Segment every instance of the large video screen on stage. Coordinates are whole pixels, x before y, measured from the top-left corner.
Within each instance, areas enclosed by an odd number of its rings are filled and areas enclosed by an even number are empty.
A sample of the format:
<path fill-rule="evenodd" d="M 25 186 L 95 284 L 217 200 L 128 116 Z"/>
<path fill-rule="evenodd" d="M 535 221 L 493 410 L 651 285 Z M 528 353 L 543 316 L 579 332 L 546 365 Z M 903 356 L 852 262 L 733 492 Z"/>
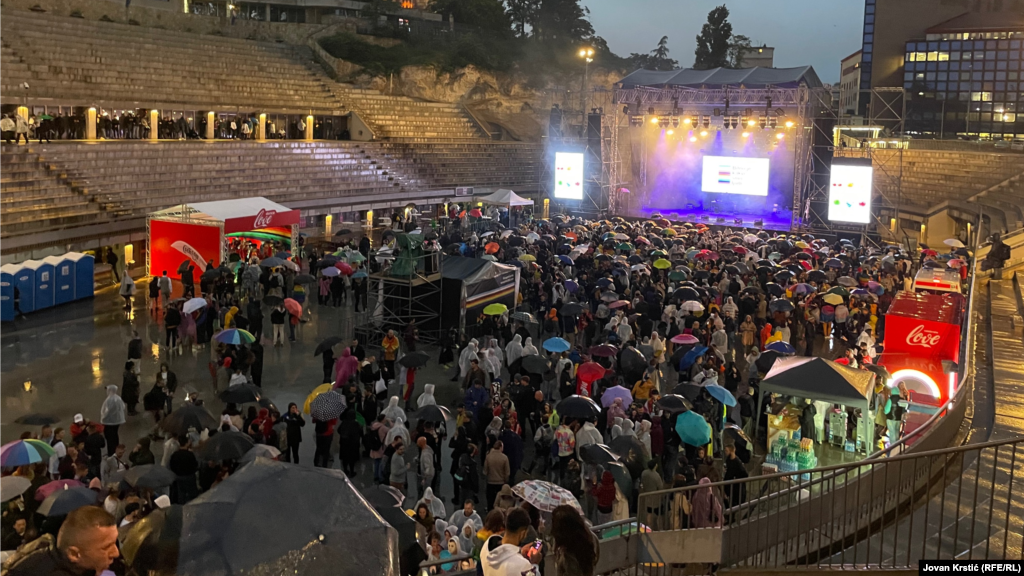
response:
<path fill-rule="evenodd" d="M 714 193 L 736 194 L 758 196 L 767 196 L 769 180 L 769 158 L 704 156 L 702 167 L 702 191 Z"/>
<path fill-rule="evenodd" d="M 871 215 L 872 183 L 873 170 L 871 165 L 832 164 L 831 171 L 828 206 L 828 217 L 829 221 L 865 224 L 870 223 Z"/>
<path fill-rule="evenodd" d="M 554 196 L 560 199 L 583 200 L 584 162 L 584 153 L 557 152 L 555 158 L 555 169 Z"/>

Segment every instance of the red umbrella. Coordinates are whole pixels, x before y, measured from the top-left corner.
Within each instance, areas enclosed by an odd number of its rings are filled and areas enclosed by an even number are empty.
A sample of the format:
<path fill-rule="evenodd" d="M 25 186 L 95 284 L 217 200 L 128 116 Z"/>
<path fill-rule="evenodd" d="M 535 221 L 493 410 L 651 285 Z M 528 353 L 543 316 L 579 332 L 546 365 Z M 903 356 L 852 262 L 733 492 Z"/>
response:
<path fill-rule="evenodd" d="M 594 346 L 589 349 L 589 355 L 597 357 L 613 357 L 617 355 L 619 350 L 615 345 L 603 344 L 602 345 Z"/>
<path fill-rule="evenodd" d="M 589 383 L 594 381 L 604 376 L 606 371 L 601 365 L 591 361 L 581 364 L 577 370 L 577 377 L 584 382 Z"/>
<path fill-rule="evenodd" d="M 800 260 L 798 263 L 807 270 L 811 270 L 812 267 L 810 262 L 805 260 Z"/>
<path fill-rule="evenodd" d="M 926 249 L 922 251 L 922 254 L 933 257 L 937 256 L 937 252 L 934 250 L 930 249 Z"/>
<path fill-rule="evenodd" d="M 700 341 L 696 337 L 691 334 L 679 334 L 672 338 L 671 342 L 678 344 L 696 344 Z"/>
<path fill-rule="evenodd" d="M 636 243 L 641 243 L 646 245 L 650 245 L 651 243 L 646 237 L 640 236 L 636 238 Z"/>
<path fill-rule="evenodd" d="M 655 220 L 655 224 L 662 227 L 667 227 L 671 224 L 669 220 L 662 218 L 660 219 Z"/>
<path fill-rule="evenodd" d="M 493 254 L 497 253 L 500 247 L 497 243 L 491 242 L 485 245 L 485 252 L 488 254 Z"/>
<path fill-rule="evenodd" d="M 353 269 L 347 262 L 340 262 L 335 263 L 335 267 L 343 274 L 347 276 L 353 274 Z"/>
<path fill-rule="evenodd" d="M 470 211 L 470 216 L 477 218 L 481 218 L 482 214 L 480 210 L 481 209 L 475 208 Z"/>
<path fill-rule="evenodd" d="M 286 298 L 283 303 L 285 307 L 291 315 L 297 316 L 301 316 L 302 310 L 302 306 L 295 300 L 291 298 Z"/>
<path fill-rule="evenodd" d="M 736 254 L 744 255 L 748 253 L 748 249 L 742 246 L 737 246 L 733 248 L 733 250 Z"/>
<path fill-rule="evenodd" d="M 78 480 L 70 479 L 63 479 L 47 483 L 39 487 L 36 491 L 35 496 L 35 500 L 41 502 L 58 490 L 63 490 L 75 487 L 85 487 L 86 485 Z"/>
<path fill-rule="evenodd" d="M 618 300 L 609 304 L 609 308 L 616 309 L 624 307 L 630 307 L 630 302 L 626 300 Z"/>

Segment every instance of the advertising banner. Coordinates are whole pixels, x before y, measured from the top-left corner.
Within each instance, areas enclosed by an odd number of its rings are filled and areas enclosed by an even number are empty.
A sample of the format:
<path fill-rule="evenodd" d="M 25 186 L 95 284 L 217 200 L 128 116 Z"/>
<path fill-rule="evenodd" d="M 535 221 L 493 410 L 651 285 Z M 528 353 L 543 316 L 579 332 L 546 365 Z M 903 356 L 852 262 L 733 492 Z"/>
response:
<path fill-rule="evenodd" d="M 205 269 L 208 261 L 212 260 L 214 266 L 219 266 L 221 255 L 221 232 L 218 226 L 157 220 L 150 220 L 150 264 L 149 275 L 160 276 L 165 269 L 171 278 L 180 279 L 178 268 L 186 259 L 191 260 L 196 267 L 195 279 L 198 283 L 198 277 Z"/>

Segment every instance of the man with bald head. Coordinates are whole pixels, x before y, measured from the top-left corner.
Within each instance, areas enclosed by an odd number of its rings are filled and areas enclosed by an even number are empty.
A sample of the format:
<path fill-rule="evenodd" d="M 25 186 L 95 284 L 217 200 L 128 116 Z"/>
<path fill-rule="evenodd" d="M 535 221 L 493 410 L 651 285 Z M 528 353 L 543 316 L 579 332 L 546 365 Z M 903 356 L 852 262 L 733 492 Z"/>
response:
<path fill-rule="evenodd" d="M 119 555 L 117 544 L 118 532 L 114 517 L 98 506 L 86 506 L 73 511 L 67 517 L 61 527 L 57 537 L 56 545 L 37 550 L 14 562 L 9 568 L 8 576 L 91 576 L 98 575 L 108 568 Z"/>

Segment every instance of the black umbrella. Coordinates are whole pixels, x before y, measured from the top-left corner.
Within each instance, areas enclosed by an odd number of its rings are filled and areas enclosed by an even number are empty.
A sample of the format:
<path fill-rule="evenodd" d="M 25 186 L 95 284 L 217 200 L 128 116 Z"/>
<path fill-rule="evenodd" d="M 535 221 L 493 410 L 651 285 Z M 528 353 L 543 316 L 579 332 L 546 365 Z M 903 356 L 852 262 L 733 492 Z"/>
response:
<path fill-rule="evenodd" d="M 213 268 L 203 272 L 200 277 L 201 281 L 210 281 L 214 280 L 219 277 L 220 273 L 219 269 Z"/>
<path fill-rule="evenodd" d="M 659 399 L 657 403 L 657 407 L 670 414 L 680 413 L 688 411 L 692 409 L 692 403 L 683 396 L 675 394 L 666 394 Z"/>
<path fill-rule="evenodd" d="M 341 236 L 353 234 L 351 230 L 346 228 L 342 228 L 337 231 L 334 235 L 337 236 Z"/>
<path fill-rule="evenodd" d="M 274 404 L 272 400 L 266 397 L 261 397 L 257 402 L 258 406 L 262 408 L 266 408 L 271 411 L 276 411 L 277 409 L 276 405 Z"/>
<path fill-rule="evenodd" d="M 774 277 L 777 282 L 782 282 L 784 283 L 790 279 L 794 277 L 794 273 L 788 270 L 785 270 L 775 273 Z"/>
<path fill-rule="evenodd" d="M 674 292 L 672 297 L 684 301 L 689 301 L 698 300 L 700 296 L 696 289 L 692 287 L 687 286 L 679 289 Z"/>
<path fill-rule="evenodd" d="M 420 421 L 435 422 L 444 422 L 447 420 L 452 418 L 450 411 L 447 407 L 438 405 L 427 405 L 415 412 L 414 416 Z"/>
<path fill-rule="evenodd" d="M 133 487 L 155 489 L 170 486 L 176 478 L 176 475 L 167 468 L 163 466 L 154 464 L 135 466 L 124 472 L 123 481 Z"/>
<path fill-rule="evenodd" d="M 204 429 L 216 430 L 219 421 L 203 407 L 192 404 L 183 404 L 166 416 L 160 422 L 160 427 L 171 434 L 178 435 L 187 434 L 190 428 L 200 431 Z"/>
<path fill-rule="evenodd" d="M 335 265 L 340 259 L 338 257 L 331 255 L 327 255 L 320 259 L 317 263 L 316 268 L 321 269 L 331 267 Z"/>
<path fill-rule="evenodd" d="M 296 284 L 305 285 L 312 284 L 316 283 L 316 278 L 309 274 L 304 274 L 299 275 L 295 277 L 294 282 Z"/>
<path fill-rule="evenodd" d="M 188 269 L 191 264 L 191 260 L 185 259 L 179 266 L 177 270 L 178 274 L 183 274 L 188 272 Z"/>
<path fill-rule="evenodd" d="M 398 363 L 408 368 L 419 368 L 426 365 L 429 359 L 429 355 L 427 353 L 420 351 L 416 351 L 407 354 L 397 361 Z"/>
<path fill-rule="evenodd" d="M 698 270 L 692 275 L 696 279 L 706 279 L 710 277 L 710 273 L 708 271 L 704 270 Z"/>
<path fill-rule="evenodd" d="M 241 432 L 227 431 L 229 432 L 219 432 L 208 439 L 201 447 L 199 451 L 200 460 L 222 461 L 227 460 L 237 460 L 241 458 L 254 446 L 254 442 L 250 436 Z"/>
<path fill-rule="evenodd" d="M 60 418 L 52 415 L 36 413 L 25 415 L 16 419 L 15 423 L 34 426 L 40 426 L 51 425 L 61 421 Z"/>
<path fill-rule="evenodd" d="M 782 286 L 774 282 L 770 282 L 765 284 L 765 288 L 768 293 L 779 298 L 785 294 L 785 290 Z"/>
<path fill-rule="evenodd" d="M 645 468 L 650 456 L 646 453 L 646 449 L 636 436 L 630 435 L 622 435 L 612 440 L 609 445 L 609 449 L 614 453 L 620 457 L 620 461 L 629 471 L 634 478 L 638 478 Z"/>
<path fill-rule="evenodd" d="M 741 274 L 740 270 L 739 269 L 736 265 L 728 265 L 723 268 L 724 271 L 729 273 L 732 274 Z"/>
<path fill-rule="evenodd" d="M 285 572 L 306 575 L 338 574 L 338 566 L 345 565 L 343 572 L 354 574 L 390 574 L 398 562 L 398 536 L 358 493 L 342 471 L 305 467 L 259 458 L 240 469 L 215 487 L 184 506 L 177 573 L 198 576 L 233 574 L 279 574 Z"/>
<path fill-rule="evenodd" d="M 231 253 L 228 258 L 229 262 L 239 262 L 241 261 L 241 257 L 239 254 L 235 253 Z"/>
<path fill-rule="evenodd" d="M 46 498 L 37 509 L 38 513 L 49 517 L 64 516 L 79 508 L 97 504 L 98 496 L 97 492 L 81 486 L 77 486 L 56 491 Z"/>
<path fill-rule="evenodd" d="M 642 353 L 635 348 L 630 347 L 624 350 L 619 358 L 619 363 L 623 372 L 629 373 L 642 372 L 648 365 L 648 361 Z"/>
<path fill-rule="evenodd" d="M 310 402 L 310 414 L 319 421 L 327 421 L 339 417 L 346 407 L 346 402 L 344 396 L 334 390 L 319 395 Z"/>
<path fill-rule="evenodd" d="M 523 356 L 521 365 L 524 372 L 535 374 L 543 374 L 550 368 L 550 364 L 548 360 L 538 355 Z"/>
<path fill-rule="evenodd" d="M 608 446 L 601 444 L 592 444 L 582 447 L 580 450 L 581 459 L 586 463 L 602 466 L 610 462 L 617 462 L 619 458 Z"/>
<path fill-rule="evenodd" d="M 561 418 L 583 419 L 588 420 L 595 419 L 601 414 L 601 409 L 594 400 L 588 397 L 576 395 L 572 395 L 558 402 L 556 410 Z"/>
<path fill-rule="evenodd" d="M 580 314 L 583 310 L 583 306 L 578 303 L 570 303 L 563 305 L 560 311 L 561 314 L 567 316 L 575 316 Z"/>
<path fill-rule="evenodd" d="M 681 396 L 683 400 L 691 402 L 699 396 L 703 388 L 697 385 L 687 383 L 683 383 L 677 385 L 671 392 L 671 394 Z"/>
<path fill-rule="evenodd" d="M 226 403 L 240 404 L 244 403 L 257 402 L 262 396 L 262 392 L 260 388 L 250 384 L 237 384 L 227 388 L 218 394 L 219 398 Z"/>
<path fill-rule="evenodd" d="M 760 287 L 754 286 L 746 286 L 741 292 L 741 294 L 746 294 L 759 295 L 763 293 L 763 291 Z"/>
<path fill-rule="evenodd" d="M 514 247 L 522 246 L 525 242 L 524 238 L 520 236 L 513 236 L 507 239 L 507 245 Z"/>
<path fill-rule="evenodd" d="M 278 267 L 283 266 L 284 262 L 281 258 L 275 257 L 270 257 L 262 260 L 259 265 L 263 267 L 274 268 Z"/>
<path fill-rule="evenodd" d="M 262 303 L 270 307 L 275 307 L 279 304 L 283 303 L 283 298 L 273 295 L 268 295 L 263 298 Z"/>
<path fill-rule="evenodd" d="M 756 361 L 755 364 L 757 368 L 760 372 L 767 373 L 778 358 L 783 357 L 783 355 L 773 350 L 767 350 L 762 353 Z"/>
<path fill-rule="evenodd" d="M 827 276 L 824 271 L 818 270 L 813 270 L 808 273 L 807 277 L 809 281 L 819 282 L 823 282 L 827 280 Z"/>
<path fill-rule="evenodd" d="M 135 574 L 174 574 L 177 568 L 182 521 L 182 505 L 173 505 L 167 508 L 155 510 L 131 526 L 124 538 L 120 550 L 125 562 Z"/>
<path fill-rule="evenodd" d="M 338 344 L 345 341 L 345 339 L 339 336 L 331 336 L 320 342 L 315 349 L 314 356 L 320 356 L 326 351 L 332 348 Z"/>

